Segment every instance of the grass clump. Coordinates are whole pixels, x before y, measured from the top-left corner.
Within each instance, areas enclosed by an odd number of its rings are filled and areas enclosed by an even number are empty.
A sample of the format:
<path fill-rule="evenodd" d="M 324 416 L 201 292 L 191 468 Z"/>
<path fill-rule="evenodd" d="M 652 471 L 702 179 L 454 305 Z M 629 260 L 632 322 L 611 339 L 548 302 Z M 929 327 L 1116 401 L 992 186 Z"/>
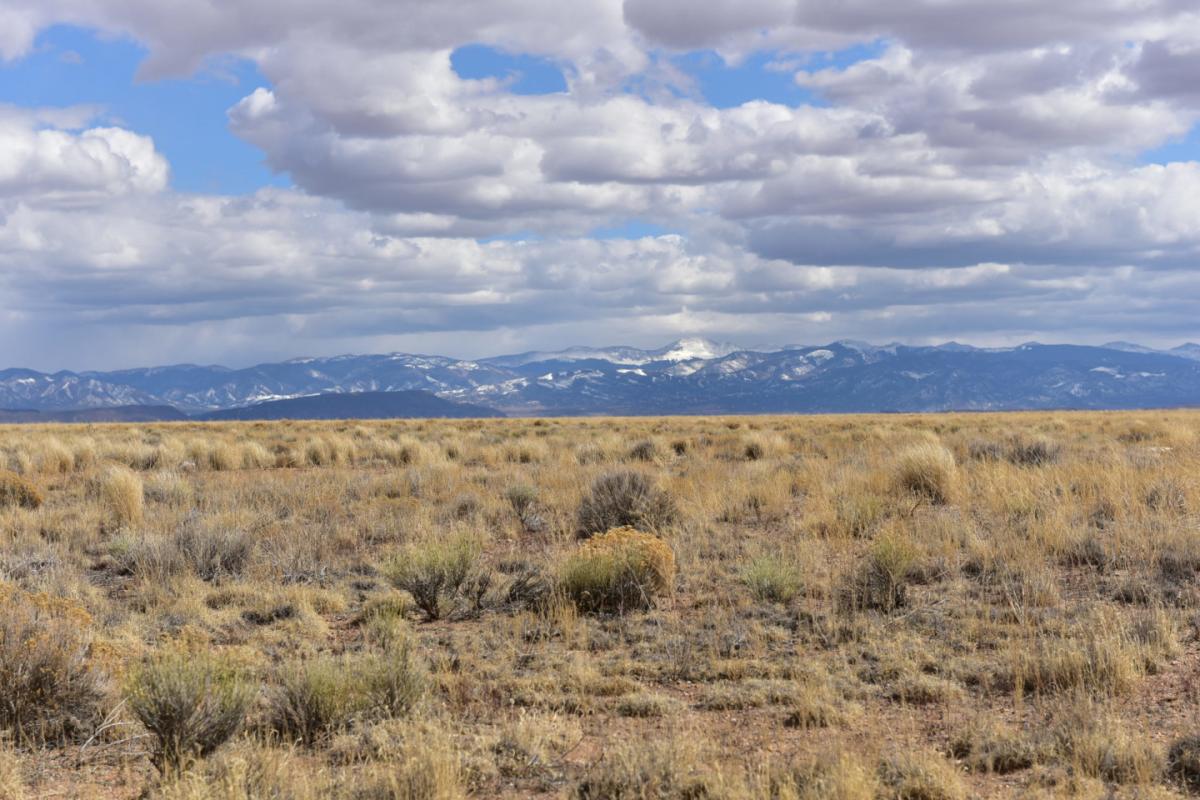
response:
<path fill-rule="evenodd" d="M 627 527 L 613 529 L 588 540 L 568 559 L 562 573 L 561 585 L 564 592 L 581 611 L 619 613 L 650 608 L 656 597 L 669 592 L 673 586 L 675 573 L 674 554 L 666 543 L 653 535 Z"/>
<path fill-rule="evenodd" d="M 243 532 L 224 530 L 208 530 L 189 525 L 176 532 L 172 545 L 188 568 L 204 581 L 212 581 L 225 576 L 241 576 L 254 550 L 254 539 Z"/>
<path fill-rule="evenodd" d="M 1172 779 L 1184 787 L 1193 792 L 1200 790 L 1200 736 L 1192 735 L 1175 740 L 1168 749 L 1166 765 L 1168 774 Z"/>
<path fill-rule="evenodd" d="M 399 637 L 388 643 L 383 653 L 371 656 L 356 666 L 365 707 L 369 713 L 378 718 L 395 718 L 408 714 L 424 695 L 428 685 L 428 678 L 411 641 L 406 637 Z"/>
<path fill-rule="evenodd" d="M 148 580 L 162 580 L 172 576 L 190 572 L 205 581 L 212 582 L 224 578 L 242 576 L 254 551 L 254 539 L 248 534 L 236 531 L 202 529 L 188 522 L 170 536 L 154 535 L 122 536 L 113 540 L 109 547 L 109 552 L 118 571 Z"/>
<path fill-rule="evenodd" d="M 20 759 L 12 750 L 0 743 L 0 796 L 6 800 L 25 800 L 28 796 L 24 773 Z"/>
<path fill-rule="evenodd" d="M 162 774 L 176 774 L 195 760 L 209 755 L 240 731 L 254 696 L 254 689 L 229 662 L 216 655 L 197 651 L 171 651 L 156 655 L 132 672 L 127 681 L 126 698 L 132 713 L 152 735 L 155 741 L 150 760 Z"/>
<path fill-rule="evenodd" d="M 876 800 L 881 797 L 891 797 L 883 794 L 878 776 L 869 766 L 849 752 L 842 752 L 835 754 L 831 753 L 824 757 L 805 757 L 783 768 L 775 768 L 767 775 L 761 796 L 791 800 Z"/>
<path fill-rule="evenodd" d="M 103 696 L 101 676 L 94 668 L 89 655 L 91 618 L 83 609 L 67 600 L 0 586 L 0 731 L 9 731 L 17 740 L 41 743 L 73 739 L 87 732 L 100 715 Z"/>
<path fill-rule="evenodd" d="M 1007 459 L 1015 465 L 1035 467 L 1048 465 L 1056 463 L 1060 460 L 1062 450 L 1061 445 L 1049 439 L 1039 438 L 1028 440 L 1017 438 L 1010 443 L 1007 453 Z"/>
<path fill-rule="evenodd" d="M 886 533 L 875 541 L 870 551 L 851 578 L 847 593 L 849 604 L 852 608 L 890 612 L 905 606 L 908 601 L 908 587 L 911 582 L 911 574 L 917 562 L 917 551 L 912 542 L 903 536 Z"/>
<path fill-rule="evenodd" d="M 613 528 L 628 527 L 653 533 L 661 531 L 675 522 L 678 512 L 673 498 L 655 485 L 649 476 L 635 470 L 606 473 L 595 480 L 579 508 L 577 534 L 581 539 Z"/>
<path fill-rule="evenodd" d="M 614 709 L 619 716 L 637 718 L 658 718 L 670 715 L 681 709 L 682 704 L 667 695 L 645 692 L 641 692 L 622 698 L 617 702 Z"/>
<path fill-rule="evenodd" d="M 685 746 L 673 741 L 660 741 L 651 743 L 629 743 L 622 746 L 594 767 L 576 786 L 572 796 L 576 800 L 670 800 L 700 799 L 713 796 L 711 785 L 713 779 L 702 766 L 700 758 Z"/>
<path fill-rule="evenodd" d="M 741 574 L 742 581 L 749 589 L 754 598 L 761 602 L 788 603 L 799 594 L 803 586 L 803 578 L 801 572 L 794 563 L 776 556 L 767 555 L 756 558 L 744 567 Z"/>
<path fill-rule="evenodd" d="M 281 673 L 271 701 L 270 723 L 273 730 L 286 740 L 312 747 L 327 741 L 329 737 L 349 726 L 356 718 L 389 719 L 407 715 L 424 694 L 427 684 L 426 675 L 408 638 L 388 644 L 383 653 L 356 660 L 346 658 L 322 657 L 288 667 Z"/>
<path fill-rule="evenodd" d="M 657 460 L 658 456 L 658 448 L 654 441 L 649 439 L 645 439 L 638 442 L 633 445 L 630 450 L 628 456 L 630 460 L 644 462 L 653 462 Z"/>
<path fill-rule="evenodd" d="M 369 766 L 346 787 L 347 792 L 335 796 L 365 800 L 464 800 L 468 795 L 467 785 L 468 771 L 453 740 L 441 731 L 420 730 L 404 736 L 396 757 L 390 758 L 384 763 Z"/>
<path fill-rule="evenodd" d="M 116 529 L 136 526 L 142 522 L 144 510 L 144 489 L 142 480 L 137 473 L 125 467 L 117 465 L 109 465 L 95 481 L 94 491 L 109 520 Z"/>
<path fill-rule="evenodd" d="M 899 489 L 918 496 L 935 505 L 947 504 L 952 501 L 957 491 L 958 479 L 958 469 L 953 454 L 940 443 L 925 442 L 913 446 L 901 452 L 897 458 L 894 468 L 894 480 Z"/>
<path fill-rule="evenodd" d="M 950 754 L 974 772 L 1001 774 L 1007 774 L 1030 768 L 1041 759 L 1041 749 L 1032 737 L 1008 726 L 982 720 L 978 720 L 956 733 L 951 737 Z"/>
<path fill-rule="evenodd" d="M 289 666 L 280 673 L 271 702 L 271 726 L 285 741 L 296 742 L 312 747 L 346 726 L 362 708 L 362 700 L 349 662 L 344 659 L 325 657 Z"/>
<path fill-rule="evenodd" d="M 9 470 L 0 470 L 0 508 L 13 507 L 28 509 L 35 509 L 41 506 L 44 501 L 44 496 L 41 490 L 29 480 Z"/>
<path fill-rule="evenodd" d="M 451 606 L 460 600 L 460 594 L 474 571 L 480 555 L 480 544 L 477 538 L 468 534 L 459 534 L 443 542 L 432 541 L 409 548 L 406 553 L 392 562 L 386 569 L 387 576 L 394 586 L 411 594 L 417 607 L 422 611 L 427 621 L 434 621 L 445 615 Z"/>
<path fill-rule="evenodd" d="M 1133 733 L 1117 719 L 1099 711 L 1086 699 L 1059 715 L 1058 723 L 1047 733 L 1050 745 L 1057 759 L 1071 767 L 1076 773 L 1112 783 L 1144 785 L 1156 781 L 1163 773 L 1166 765 L 1161 753 L 1149 738 L 1139 733 Z"/>
<path fill-rule="evenodd" d="M 1114 696 L 1129 692 L 1145 669 L 1146 652 L 1122 632 L 1101 629 L 1080 631 L 1078 636 L 1039 640 L 1034 647 L 1026 647 L 1017 652 L 1009 672 L 1001 672 L 999 682 L 1002 687 L 1022 693 L 1049 694 L 1078 690 L 1097 696 Z"/>
<path fill-rule="evenodd" d="M 880 762 L 879 777 L 889 791 L 885 796 L 893 797 L 899 800 L 965 800 L 967 793 L 963 780 L 955 766 L 934 751 L 908 750 L 890 755 Z"/>
<path fill-rule="evenodd" d="M 537 533 L 543 531 L 546 526 L 545 520 L 539 512 L 538 492 L 536 488 L 526 484 L 511 486 L 506 492 L 505 496 L 526 533 Z"/>

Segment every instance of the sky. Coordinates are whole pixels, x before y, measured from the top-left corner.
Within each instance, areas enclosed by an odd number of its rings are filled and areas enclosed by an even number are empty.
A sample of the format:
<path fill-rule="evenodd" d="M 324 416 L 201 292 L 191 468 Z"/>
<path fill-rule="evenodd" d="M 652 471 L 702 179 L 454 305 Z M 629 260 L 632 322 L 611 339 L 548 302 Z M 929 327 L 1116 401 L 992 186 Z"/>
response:
<path fill-rule="evenodd" d="M 1004 345 L 1032 340 L 1096 344 L 1118 339 L 1165 347 L 1200 338 L 1200 10 L 1192 0 L 752 0 L 460 0 L 449 4 L 423 0 L 5 0 L 0 6 L 0 368 L 101 369 L 184 362 L 242 365 L 297 356 L 400 351 L 475 357 L 572 345 L 657 345 L 688 334 L 751 345 L 861 340 Z"/>

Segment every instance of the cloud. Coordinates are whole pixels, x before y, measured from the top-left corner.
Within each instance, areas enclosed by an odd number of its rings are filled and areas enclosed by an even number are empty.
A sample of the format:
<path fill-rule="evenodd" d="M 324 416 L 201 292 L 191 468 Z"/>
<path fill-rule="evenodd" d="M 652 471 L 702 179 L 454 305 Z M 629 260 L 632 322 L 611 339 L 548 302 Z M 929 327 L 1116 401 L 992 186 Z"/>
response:
<path fill-rule="evenodd" d="M 0 105 L 0 199 L 7 197 L 63 205 L 104 202 L 115 197 L 136 193 L 160 192 L 166 185 L 169 171 L 166 160 L 157 152 L 151 139 L 119 128 L 101 127 L 74 130 L 51 126 L 54 122 L 70 124 L 73 116 L 80 122 L 89 114 L 88 110 L 44 112 L 32 112 Z"/>
<path fill-rule="evenodd" d="M 228 54 L 253 60 L 268 82 L 228 110 L 230 128 L 298 187 L 241 198 L 179 194 L 167 189 L 168 167 L 151 140 L 129 129 L 97 126 L 95 110 L 0 110 L 0 332 L 31 358 L 60 358 L 73 342 L 111 342 L 115 358 L 150 360 L 153 348 L 236 359 L 413 343 L 466 348 L 487 330 L 489 347 L 544 346 L 569 335 L 587 341 L 656 336 L 686 326 L 779 341 L 781 329 L 805 339 L 955 336 L 995 341 L 1038 334 L 1138 338 L 1191 332 L 1183 301 L 1198 294 L 1192 268 L 1200 252 L 1200 168 L 1195 162 L 1141 166 L 1138 154 L 1186 134 L 1200 119 L 1200 97 L 1190 79 L 1200 62 L 1200 19 L 1189 0 L 1013 0 L 845 0 L 752 0 L 748 2 L 479 0 L 450 4 L 388 0 L 290 3 L 268 0 L 184 4 L 168 12 L 158 0 L 10 0 L 0 12 L 0 58 L 29 53 L 38 29 L 61 21 L 138 39 L 148 50 L 142 77 L 183 76 Z M 711 47 L 731 62 L 765 48 L 818 102 L 797 107 L 757 100 L 725 110 L 707 106 L 669 53 Z M 461 79 L 450 63 L 455 47 L 475 43 L 550 59 L 565 75 L 567 93 L 515 95 L 507 81 Z M 632 220 L 650 221 L 679 234 L 629 241 L 595 239 L 590 232 Z M 60 333 L 54 344 L 35 335 L 51 322 Z M 867 43 L 860 55 L 820 55 Z"/>

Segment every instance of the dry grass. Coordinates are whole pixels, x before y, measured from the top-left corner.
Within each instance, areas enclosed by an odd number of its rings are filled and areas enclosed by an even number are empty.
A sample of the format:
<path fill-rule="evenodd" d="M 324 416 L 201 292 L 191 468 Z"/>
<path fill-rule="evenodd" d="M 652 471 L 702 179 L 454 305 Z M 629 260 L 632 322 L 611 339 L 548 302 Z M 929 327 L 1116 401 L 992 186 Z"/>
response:
<path fill-rule="evenodd" d="M 1168 797 L 1200 787 L 1193 676 L 1200 661 L 1200 413 L 1157 413 L 96 425 L 0 428 L 0 790 L 0 797 L 155 797 L 198 800 L 511 797 L 698 798 L 757 800 L 1007 797 Z"/>
<path fill-rule="evenodd" d="M 105 468 L 95 481 L 94 492 L 101 505 L 105 509 L 109 521 L 114 529 L 128 528 L 139 525 L 142 521 L 144 509 L 144 489 L 141 477 L 135 472 L 125 467 L 113 464 Z"/>
<path fill-rule="evenodd" d="M 43 494 L 34 483 L 21 476 L 6 470 L 0 470 L 0 508 L 15 507 L 30 509 L 37 509 L 43 503 Z"/>
<path fill-rule="evenodd" d="M 28 796 L 20 757 L 7 746 L 0 744 L 0 796 L 6 800 L 25 800 Z"/>

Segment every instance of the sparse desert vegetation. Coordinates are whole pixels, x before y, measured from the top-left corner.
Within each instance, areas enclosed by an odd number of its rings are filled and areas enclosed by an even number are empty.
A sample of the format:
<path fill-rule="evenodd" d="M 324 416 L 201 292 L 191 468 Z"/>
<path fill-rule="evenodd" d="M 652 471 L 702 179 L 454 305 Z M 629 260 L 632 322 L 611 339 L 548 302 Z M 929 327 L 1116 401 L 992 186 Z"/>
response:
<path fill-rule="evenodd" d="M 491 797 L 955 800 L 976 797 L 1170 798 L 1200 791 L 1200 638 L 1200 412 L 973 415 L 133 424 L 0 428 L 0 796 L 249 800 L 253 798 L 442 798 Z"/>

